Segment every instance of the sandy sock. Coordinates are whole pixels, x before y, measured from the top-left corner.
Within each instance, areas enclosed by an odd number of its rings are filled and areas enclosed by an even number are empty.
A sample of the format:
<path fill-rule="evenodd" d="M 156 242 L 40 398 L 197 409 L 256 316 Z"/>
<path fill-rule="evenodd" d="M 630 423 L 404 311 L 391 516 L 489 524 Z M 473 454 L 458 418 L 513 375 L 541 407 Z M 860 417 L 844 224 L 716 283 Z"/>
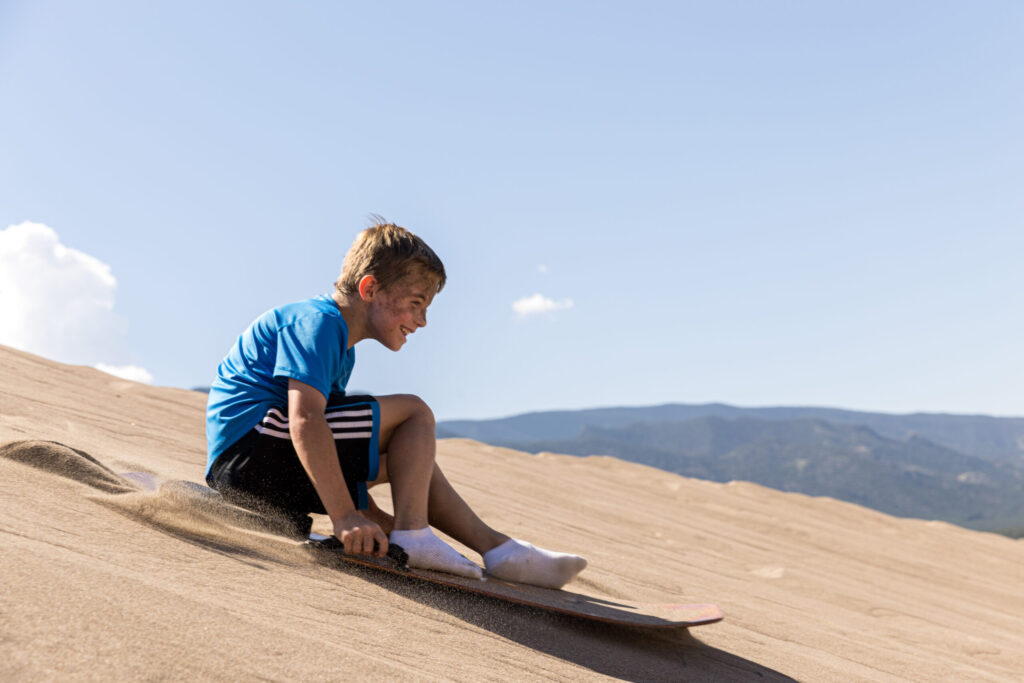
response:
<path fill-rule="evenodd" d="M 587 566 L 587 561 L 580 556 L 544 550 L 524 541 L 512 539 L 486 552 L 483 557 L 487 573 L 497 578 L 551 588 L 560 588 L 571 580 Z"/>
<path fill-rule="evenodd" d="M 437 570 L 476 579 L 482 578 L 482 571 L 480 567 L 461 555 L 457 551 L 435 535 L 429 526 L 416 530 L 392 530 L 389 541 L 399 545 L 408 553 L 410 566 L 425 569 Z"/>

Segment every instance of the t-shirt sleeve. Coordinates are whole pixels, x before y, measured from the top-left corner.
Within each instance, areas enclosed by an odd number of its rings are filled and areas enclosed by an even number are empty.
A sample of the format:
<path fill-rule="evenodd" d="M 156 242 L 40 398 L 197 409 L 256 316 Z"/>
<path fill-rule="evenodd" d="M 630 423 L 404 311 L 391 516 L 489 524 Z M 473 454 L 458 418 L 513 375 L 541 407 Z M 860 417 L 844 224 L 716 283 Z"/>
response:
<path fill-rule="evenodd" d="M 327 398 L 330 394 L 332 385 L 339 371 L 345 341 L 336 324 L 328 317 L 315 315 L 300 318 L 279 329 L 274 376 L 296 379 L 315 388 Z"/>

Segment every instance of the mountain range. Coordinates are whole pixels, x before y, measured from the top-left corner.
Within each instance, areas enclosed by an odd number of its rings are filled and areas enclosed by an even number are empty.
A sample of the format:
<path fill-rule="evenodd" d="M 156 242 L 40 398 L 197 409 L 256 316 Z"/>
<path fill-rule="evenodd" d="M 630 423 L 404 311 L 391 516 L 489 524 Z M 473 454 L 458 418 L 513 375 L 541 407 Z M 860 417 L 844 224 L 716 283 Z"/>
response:
<path fill-rule="evenodd" d="M 543 451 L 579 455 L 609 455 L 688 476 L 715 481 L 746 480 L 784 491 L 836 498 L 899 516 L 941 520 L 967 527 L 1015 536 L 1024 536 L 1024 418 L 936 414 L 899 415 L 807 407 L 742 408 L 723 404 L 669 405 L 540 412 L 499 419 L 446 421 L 438 424 L 438 437 L 463 437 L 534 453 Z"/>

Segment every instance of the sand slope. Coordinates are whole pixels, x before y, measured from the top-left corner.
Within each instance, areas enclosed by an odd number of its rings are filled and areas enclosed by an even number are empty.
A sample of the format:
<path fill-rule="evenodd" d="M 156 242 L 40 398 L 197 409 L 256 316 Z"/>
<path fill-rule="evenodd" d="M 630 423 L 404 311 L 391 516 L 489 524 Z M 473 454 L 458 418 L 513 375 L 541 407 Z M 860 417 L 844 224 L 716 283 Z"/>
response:
<path fill-rule="evenodd" d="M 348 573 L 313 564 L 297 543 L 254 529 L 219 506 L 205 506 L 183 486 L 167 485 L 157 494 L 140 492 L 112 473 L 140 469 L 170 480 L 202 481 L 204 461 L 203 416 L 205 396 L 187 391 L 148 387 L 0 347 L 0 445 L 0 519 L 0 680 L 131 678 L 338 680 L 342 679 L 485 680 L 590 679 L 604 676 L 637 680 L 1020 680 L 1024 667 L 1024 543 L 938 523 L 898 519 L 845 503 L 777 492 L 747 483 L 719 484 L 689 479 L 613 459 L 524 454 L 464 440 L 441 441 L 438 460 L 467 499 L 497 527 L 542 545 L 586 554 L 592 565 L 570 589 L 613 597 L 655 601 L 718 602 L 727 621 L 677 634 L 655 634 L 581 622 L 357 572 Z"/>

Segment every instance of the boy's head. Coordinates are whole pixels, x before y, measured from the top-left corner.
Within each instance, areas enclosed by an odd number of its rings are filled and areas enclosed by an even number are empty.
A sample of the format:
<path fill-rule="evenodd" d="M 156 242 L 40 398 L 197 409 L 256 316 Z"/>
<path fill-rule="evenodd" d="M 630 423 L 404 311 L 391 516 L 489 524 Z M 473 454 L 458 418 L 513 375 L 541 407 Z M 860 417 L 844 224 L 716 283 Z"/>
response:
<path fill-rule="evenodd" d="M 381 288 L 386 290 L 409 275 L 428 279 L 436 284 L 435 293 L 443 289 L 446 279 L 444 267 L 440 259 L 424 241 L 413 233 L 378 216 L 374 216 L 374 224 L 359 234 L 344 259 L 341 274 L 335 283 L 335 288 L 345 297 L 358 294 L 360 281 L 367 275 L 373 275 Z"/>

